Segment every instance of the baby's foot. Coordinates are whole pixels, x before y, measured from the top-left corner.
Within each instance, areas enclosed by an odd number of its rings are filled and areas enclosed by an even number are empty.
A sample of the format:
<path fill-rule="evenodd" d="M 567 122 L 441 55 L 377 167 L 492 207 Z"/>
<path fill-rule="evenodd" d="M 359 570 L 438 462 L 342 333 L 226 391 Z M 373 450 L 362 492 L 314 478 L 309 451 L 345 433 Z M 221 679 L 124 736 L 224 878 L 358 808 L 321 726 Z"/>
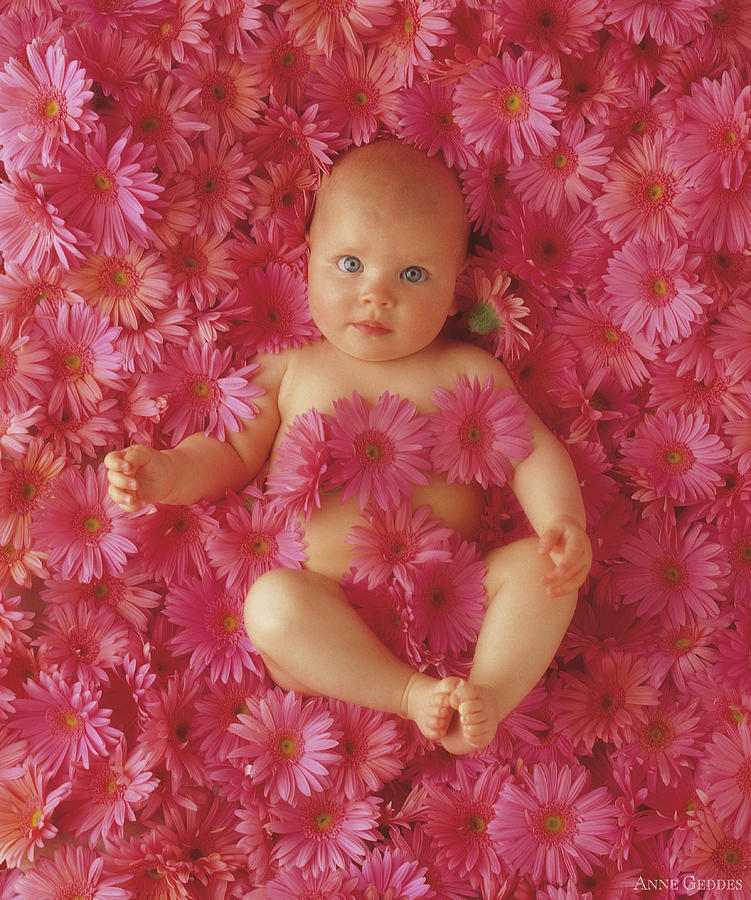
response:
<path fill-rule="evenodd" d="M 486 685 L 460 682 L 450 695 L 450 706 L 458 712 L 441 743 L 448 752 L 455 754 L 468 753 L 486 746 L 493 740 L 501 717 L 495 690 Z"/>
<path fill-rule="evenodd" d="M 460 685 L 460 678 L 448 677 L 439 681 L 424 674 L 415 672 L 411 677 L 405 689 L 402 705 L 402 712 L 405 717 L 414 721 L 424 736 L 433 741 L 440 741 L 447 733 L 453 712 L 450 701 L 451 694 Z"/>

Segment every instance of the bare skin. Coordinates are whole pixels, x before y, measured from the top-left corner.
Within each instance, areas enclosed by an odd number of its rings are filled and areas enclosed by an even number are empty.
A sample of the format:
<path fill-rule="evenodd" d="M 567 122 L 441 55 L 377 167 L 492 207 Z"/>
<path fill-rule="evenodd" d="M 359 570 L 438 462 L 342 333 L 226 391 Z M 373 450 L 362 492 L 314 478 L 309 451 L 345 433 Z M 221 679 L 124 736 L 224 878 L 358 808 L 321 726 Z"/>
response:
<path fill-rule="evenodd" d="M 311 312 L 325 340 L 263 359 L 258 379 L 267 392 L 258 402 L 261 413 L 225 442 L 195 434 L 169 452 L 135 446 L 106 456 L 112 499 L 131 510 L 150 502 L 188 503 L 215 498 L 245 485 L 274 453 L 294 417 L 312 408 L 332 414 L 334 401 L 356 391 L 372 406 L 385 390 L 411 400 L 422 414 L 436 411 L 430 396 L 437 387 L 452 389 L 460 375 L 492 379 L 498 391 L 514 387 L 502 364 L 479 348 L 440 337 L 445 317 L 455 310 L 454 285 L 463 266 L 467 223 L 455 179 L 435 161 L 395 143 L 377 149 L 365 148 L 347 156 L 320 192 L 310 233 L 309 296 Z M 437 679 L 416 671 L 390 652 L 352 609 L 338 583 L 352 561 L 346 534 L 363 519 L 355 499 L 341 505 L 339 492 L 326 495 L 305 526 L 308 560 L 302 571 L 273 570 L 257 579 L 246 596 L 245 625 L 273 680 L 285 689 L 333 697 L 410 718 L 430 741 L 439 741 L 452 753 L 468 753 L 490 743 L 500 722 L 544 674 L 568 625 L 591 560 L 578 481 L 566 451 L 530 409 L 532 453 L 517 465 L 511 485 L 538 535 L 487 554 L 487 607 L 469 679 Z M 469 540 L 477 535 L 482 496 L 475 485 L 448 484 L 443 476 L 433 474 L 428 485 L 414 488 L 413 508 L 429 503 L 433 516 Z"/>

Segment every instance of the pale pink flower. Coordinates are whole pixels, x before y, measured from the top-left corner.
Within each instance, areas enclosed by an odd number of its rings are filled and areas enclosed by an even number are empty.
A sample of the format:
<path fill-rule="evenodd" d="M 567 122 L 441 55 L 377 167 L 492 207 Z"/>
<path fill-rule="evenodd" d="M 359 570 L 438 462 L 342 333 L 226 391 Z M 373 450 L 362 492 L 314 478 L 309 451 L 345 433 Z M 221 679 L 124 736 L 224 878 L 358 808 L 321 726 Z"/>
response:
<path fill-rule="evenodd" d="M 303 513 L 307 522 L 314 508 L 320 508 L 322 486 L 330 460 L 323 418 L 315 408 L 295 417 L 275 451 L 273 462 L 266 480 L 266 489 L 268 496 L 282 502 L 292 518 Z"/>
<path fill-rule="evenodd" d="M 526 334 L 531 334 L 531 330 L 522 320 L 529 316 L 530 311 L 522 298 L 515 295 L 511 287 L 511 277 L 508 272 L 500 269 L 487 270 L 484 266 L 475 266 L 468 275 L 462 274 L 457 283 L 457 290 L 462 308 L 467 307 L 463 315 L 463 322 L 476 341 L 506 363 L 515 362 L 524 350 L 530 350 Z"/>
<path fill-rule="evenodd" d="M 692 838 L 686 851 L 681 857 L 681 871 L 690 871 L 694 876 L 696 884 L 710 881 L 733 885 L 732 889 L 726 887 L 715 890 L 716 900 L 731 900 L 736 893 L 735 884 L 746 884 L 751 873 L 751 844 L 744 835 L 740 837 L 733 837 L 730 827 L 718 820 L 710 809 L 699 809 L 691 823 Z"/>
<path fill-rule="evenodd" d="M 48 782 L 52 773 L 48 768 L 25 764 L 23 775 L 14 779 L 0 781 L 0 862 L 8 867 L 19 867 L 26 861 L 33 863 L 37 848 L 41 848 L 57 834 L 58 830 L 52 821 L 55 810 L 70 791 L 70 782 L 66 782 L 51 790 Z"/>
<path fill-rule="evenodd" d="M 62 845 L 57 847 L 52 858 L 39 858 L 33 870 L 27 872 L 19 889 L 27 900 L 46 900 L 51 897 L 79 896 L 85 893 L 97 900 L 127 900 L 128 893 L 117 885 L 128 877 L 123 874 L 115 875 L 104 871 L 105 859 L 90 849 Z"/>
<path fill-rule="evenodd" d="M 554 57 L 558 54 L 580 57 L 586 52 L 591 52 L 596 44 L 593 39 L 601 27 L 606 8 L 593 0 L 526 0 L 522 3 L 500 0 L 496 13 L 503 23 L 503 34 L 506 39 L 527 49 Z"/>
<path fill-rule="evenodd" d="M 71 29 L 69 39 L 77 57 L 83 64 L 87 72 L 101 88 L 104 95 L 112 97 L 115 101 L 129 105 L 135 104 L 141 97 L 143 80 L 156 66 L 143 39 L 132 34 L 123 33 L 121 29 L 110 26 L 109 21 L 105 27 L 98 28 L 82 23 Z"/>
<path fill-rule="evenodd" d="M 178 63 L 184 63 L 187 59 L 206 54 L 212 45 L 209 34 L 204 26 L 208 24 L 210 17 L 210 7 L 201 0 L 175 0 L 168 4 L 164 4 L 157 15 L 146 23 L 145 32 L 145 44 L 163 69 L 169 72 Z"/>
<path fill-rule="evenodd" d="M 401 78 L 408 88 L 412 88 L 415 70 L 424 78 L 434 68 L 433 57 L 433 48 L 443 47 L 447 43 L 449 36 L 455 33 L 456 27 L 444 10 L 432 0 L 397 0 L 394 18 L 382 32 L 377 44 L 392 56 L 395 62 Z"/>
<path fill-rule="evenodd" d="M 16 548 L 24 548 L 29 546 L 30 538 L 29 530 L 32 516 L 38 506 L 40 501 L 51 494 L 50 482 L 63 468 L 66 461 L 64 457 L 54 455 L 52 448 L 38 437 L 33 437 L 29 444 L 26 456 L 18 460 L 6 460 L 0 473 L 0 547 L 10 543 Z"/>
<path fill-rule="evenodd" d="M 42 343 L 28 334 L 24 334 L 17 328 L 13 318 L 9 316 L 0 324 L 0 357 L 2 361 L 0 368 L 0 401 L 2 408 L 12 414 L 19 414 L 29 409 L 33 398 L 41 398 L 47 391 L 52 372 L 49 362 L 49 353 Z"/>
<path fill-rule="evenodd" d="M 344 46 L 354 50 L 361 49 L 361 38 L 370 38 L 391 21 L 395 11 L 391 0 L 346 0 L 342 3 L 330 4 L 322 0 L 284 0 L 278 7 L 280 13 L 286 16 L 291 30 L 300 43 L 322 48 L 327 57 L 331 57 L 335 48 Z"/>

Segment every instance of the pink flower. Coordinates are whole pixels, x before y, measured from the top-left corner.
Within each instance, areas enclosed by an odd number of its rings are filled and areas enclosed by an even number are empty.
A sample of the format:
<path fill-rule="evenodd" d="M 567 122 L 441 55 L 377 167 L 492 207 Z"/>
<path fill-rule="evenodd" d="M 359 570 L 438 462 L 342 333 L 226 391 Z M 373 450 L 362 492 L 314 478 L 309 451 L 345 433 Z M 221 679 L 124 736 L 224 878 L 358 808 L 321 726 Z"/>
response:
<path fill-rule="evenodd" d="M 66 782 L 50 791 L 49 784 L 51 770 L 27 764 L 21 777 L 0 781 L 0 862 L 9 867 L 22 866 L 24 861 L 33 862 L 36 850 L 56 836 L 58 829 L 52 822 L 54 811 L 70 791 L 70 783 Z"/>
<path fill-rule="evenodd" d="M 0 472 L 0 547 L 10 543 L 17 548 L 28 547 L 30 537 L 29 530 L 32 516 L 41 501 L 51 494 L 50 482 L 61 471 L 65 464 L 65 457 L 55 457 L 51 447 L 35 436 L 29 443 L 27 455 L 19 460 L 7 460 Z"/>
<path fill-rule="evenodd" d="M 625 537 L 621 549 L 625 562 L 616 568 L 614 582 L 625 603 L 637 603 L 640 616 L 646 618 L 666 615 L 672 625 L 684 625 L 696 620 L 712 619 L 719 614 L 719 606 L 727 592 L 726 583 L 727 565 L 723 560 L 722 547 L 711 540 L 709 532 L 703 524 L 680 520 L 676 528 L 668 529 L 655 516 L 646 520 L 636 532 Z"/>
<path fill-rule="evenodd" d="M 751 747 L 751 729 L 748 722 L 741 722 L 733 729 L 713 736 L 700 763 L 699 783 L 709 796 L 712 809 L 728 830 L 738 839 L 748 835 L 751 822 Z"/>
<path fill-rule="evenodd" d="M 246 179 L 257 163 L 244 152 L 242 145 L 236 142 L 232 143 L 226 134 L 216 138 L 214 131 L 209 131 L 195 151 L 193 164 L 186 170 L 186 176 L 191 178 L 198 211 L 198 232 L 206 234 L 227 234 L 248 208 L 251 189 Z"/>
<path fill-rule="evenodd" d="M 53 497 L 44 500 L 34 522 L 33 534 L 49 551 L 49 563 L 60 571 L 63 578 L 80 578 L 87 581 L 105 574 L 113 575 L 123 571 L 128 555 L 136 552 L 137 548 L 131 539 L 133 530 L 130 518 L 108 497 L 106 473 L 102 466 L 97 470 L 89 466 L 80 471 L 73 468 L 66 469 L 53 483 Z"/>
<path fill-rule="evenodd" d="M 439 387 L 432 393 L 432 401 L 441 411 L 433 417 L 433 427 L 436 440 L 432 452 L 432 460 L 435 471 L 446 472 L 448 482 L 468 483 L 476 479 L 484 488 L 490 484 L 503 485 L 512 477 L 514 465 L 530 453 L 531 429 L 526 420 L 526 407 L 512 389 L 497 391 L 490 375 L 482 386 L 477 376 L 471 382 L 465 374 L 455 384 L 453 392 Z"/>
<path fill-rule="evenodd" d="M 425 879 L 426 868 L 420 865 L 418 861 L 410 857 L 407 851 L 397 848 L 387 847 L 381 850 L 377 848 L 373 849 L 361 865 L 357 887 L 363 900 L 376 900 L 390 895 L 405 900 L 417 900 L 431 896 L 433 892 Z"/>
<path fill-rule="evenodd" d="M 185 307 L 192 298 L 200 310 L 214 305 L 216 296 L 229 294 L 232 289 L 232 283 L 239 277 L 229 260 L 228 245 L 224 236 L 205 236 L 194 234 L 183 234 L 176 245 L 171 246 L 165 255 L 176 294 L 178 307 Z"/>
<path fill-rule="evenodd" d="M 745 884 L 751 873 L 751 842 L 744 840 L 745 835 L 740 837 L 733 837 L 730 828 L 718 820 L 710 809 L 698 809 L 692 825 L 693 836 L 688 849 L 683 855 L 681 861 L 681 871 L 689 871 L 694 874 L 697 884 L 703 881 L 723 882 L 727 884 Z M 720 889 L 716 891 L 717 900 L 732 900 L 735 887 L 731 889 Z"/>
<path fill-rule="evenodd" d="M 403 764 L 400 754 L 404 747 L 395 719 L 375 710 L 330 699 L 329 705 L 334 718 L 333 727 L 339 735 L 337 750 L 337 764 L 329 768 L 333 788 L 336 793 L 353 799 L 381 790 L 385 784 L 396 778 L 402 770 Z"/>
<path fill-rule="evenodd" d="M 378 29 L 389 24 L 394 14 L 391 2 L 384 3 L 380 0 L 350 0 L 332 5 L 320 0 L 283 0 L 279 7 L 279 13 L 288 17 L 289 27 L 300 43 L 322 48 L 327 57 L 331 56 L 335 47 L 348 47 L 354 50 L 361 49 L 361 37 L 372 37 Z"/>
<path fill-rule="evenodd" d="M 391 576 L 406 590 L 413 590 L 415 577 L 420 567 L 431 560 L 448 561 L 452 558 L 448 543 L 453 533 L 450 529 L 441 526 L 438 520 L 430 518 L 431 506 L 425 505 L 414 511 L 410 502 L 406 502 L 400 507 L 392 511 L 375 508 L 365 514 L 370 527 L 356 525 L 351 528 L 346 541 L 353 546 L 354 563 L 352 567 L 356 581 L 366 581 L 369 589 L 385 584 Z"/>
<path fill-rule="evenodd" d="M 271 16 L 265 18 L 263 25 L 253 34 L 256 46 L 248 57 L 247 64 L 257 82 L 268 86 L 272 96 L 282 103 L 288 103 L 296 108 L 301 108 L 304 90 L 310 72 L 316 69 L 323 54 L 318 45 L 301 39 L 294 33 L 287 20 L 275 9 Z"/>
<path fill-rule="evenodd" d="M 137 30 L 145 32 L 145 41 L 151 52 L 162 68 L 167 71 L 171 70 L 175 64 L 206 54 L 210 49 L 212 42 L 209 34 L 203 26 L 207 24 L 211 16 L 211 11 L 199 0 L 181 0 L 167 4 L 163 4 L 159 14 Z"/>
<path fill-rule="evenodd" d="M 470 219 L 482 235 L 487 232 L 504 206 L 506 200 L 511 194 L 511 189 L 506 179 L 508 167 L 501 157 L 500 151 L 496 149 L 487 153 L 474 165 L 470 163 L 466 169 L 460 173 Z"/>
<path fill-rule="evenodd" d="M 284 105 L 272 94 L 268 111 L 245 147 L 255 159 L 266 163 L 270 161 L 299 162 L 311 170 L 327 171 L 332 161 L 330 154 L 334 148 L 344 143 L 334 130 L 328 130 L 329 126 L 325 120 L 319 121 L 317 104 L 311 104 L 301 114 L 288 105 Z"/>
<path fill-rule="evenodd" d="M 710 431 L 708 418 L 700 414 L 686 414 L 681 411 L 666 410 L 645 416 L 637 427 L 634 435 L 623 444 L 624 467 L 636 486 L 634 498 L 655 507 L 681 506 L 713 497 L 719 485 L 723 483 L 723 464 L 730 453 L 722 440 Z"/>
<path fill-rule="evenodd" d="M 598 192 L 605 179 L 602 169 L 607 162 L 612 148 L 604 145 L 604 131 L 593 127 L 585 136 L 585 123 L 583 118 L 563 121 L 560 135 L 552 149 L 545 154 L 524 159 L 518 164 L 509 167 L 508 182 L 514 186 L 521 202 L 532 211 L 544 210 L 554 216 L 566 208 L 577 214 L 584 204 L 589 205 L 593 198 L 593 189 Z"/>
<path fill-rule="evenodd" d="M 179 626 L 180 630 L 169 642 L 177 654 L 190 653 L 189 669 L 198 678 L 205 672 L 211 681 L 239 680 L 246 670 L 259 674 L 259 666 L 243 622 L 243 597 L 238 594 L 228 594 L 221 590 L 211 577 L 204 572 L 200 579 L 189 578 L 171 586 L 166 597 L 164 613 L 170 621 Z"/>
<path fill-rule="evenodd" d="M 148 162 L 143 157 L 143 145 L 130 142 L 130 128 L 110 145 L 105 128 L 100 123 L 91 138 L 81 144 L 82 149 L 72 146 L 61 147 L 59 152 L 60 172 L 46 170 L 39 174 L 51 203 L 56 207 L 68 226 L 78 228 L 90 235 L 94 252 L 111 254 L 126 251 L 131 239 L 145 248 L 153 235 L 150 223 L 160 218 L 158 198 L 164 187 L 155 183 L 156 173 L 148 170 Z"/>
<path fill-rule="evenodd" d="M 314 875 L 305 869 L 287 868 L 266 883 L 264 890 L 264 900 L 314 900 L 317 896 L 328 900 L 348 900 L 352 897 L 351 888 L 356 881 L 356 878 L 345 878 L 344 872 L 335 870 L 327 872 L 321 872 Z"/>
<path fill-rule="evenodd" d="M 560 884 L 568 876 L 575 879 L 582 873 L 592 876 L 594 864 L 607 853 L 617 833 L 616 810 L 605 787 L 588 790 L 589 774 L 583 767 L 540 763 L 521 775 L 524 783 L 518 785 L 510 781 L 505 784 L 494 807 L 495 817 L 488 827 L 488 831 L 509 864 L 538 882 L 541 878 Z"/>
<path fill-rule="evenodd" d="M 68 59 L 63 39 L 59 38 L 45 49 L 40 41 L 26 44 L 25 53 L 29 63 L 11 57 L 0 74 L 0 143 L 4 162 L 9 170 L 21 170 L 39 160 L 43 166 L 55 166 L 59 145 L 70 143 L 75 133 L 86 134 L 93 130 L 97 117 L 87 104 L 94 96 L 90 88 L 92 83 L 85 70 L 77 61 Z"/>
<path fill-rule="evenodd" d="M 424 79 L 434 67 L 433 58 L 433 48 L 443 47 L 456 29 L 455 25 L 432 0 L 398 0 L 396 7 L 396 14 L 385 33 L 379 38 L 378 45 L 393 57 L 401 79 L 405 82 L 407 87 L 413 87 L 413 73 L 417 70 Z"/>
<path fill-rule="evenodd" d="M 239 715 L 248 713 L 246 699 L 259 693 L 262 677 L 248 669 L 244 669 L 239 681 L 216 682 L 208 681 L 205 696 L 196 703 L 195 728 L 200 754 L 208 761 L 210 766 L 223 764 L 228 760 L 230 752 L 240 745 L 241 739 L 229 729 L 234 724 L 239 723 Z"/>
<path fill-rule="evenodd" d="M 56 317 L 42 318 L 38 321 L 38 328 L 46 342 L 54 377 L 48 396 L 48 409 L 52 415 L 64 410 L 78 417 L 95 411 L 103 397 L 103 389 L 121 387 L 122 358 L 115 345 L 120 329 L 109 324 L 108 320 L 87 305 L 74 305 L 62 304 L 57 311 Z"/>
<path fill-rule="evenodd" d="M 601 226 L 614 242 L 650 236 L 661 242 L 669 238 L 686 238 L 685 173 L 669 156 L 664 132 L 659 132 L 654 138 L 632 143 L 614 157 L 605 172 L 607 179 L 603 185 L 602 192 L 593 202 Z"/>
<path fill-rule="evenodd" d="M 529 344 L 524 335 L 532 332 L 522 320 L 528 316 L 530 311 L 522 298 L 515 296 L 511 288 L 511 276 L 505 271 L 495 268 L 491 273 L 480 265 L 471 271 L 471 282 L 469 276 L 462 276 L 456 287 L 469 295 L 469 306 L 464 317 L 468 329 L 476 341 L 506 363 L 515 362 L 524 350 L 529 350 Z"/>
<path fill-rule="evenodd" d="M 329 768 L 337 759 L 337 754 L 331 749 L 337 746 L 338 733 L 334 727 L 334 720 L 317 697 L 304 701 L 294 692 L 285 693 L 275 687 L 264 696 L 248 698 L 248 713 L 238 715 L 239 722 L 230 726 L 230 731 L 241 739 L 239 746 L 231 754 L 232 759 L 251 760 L 245 767 L 245 771 L 255 784 L 263 787 L 264 795 L 272 805 L 281 802 L 298 804 L 330 785 Z"/>
<path fill-rule="evenodd" d="M 367 855 L 366 841 L 376 841 L 378 834 L 377 827 L 380 799 L 369 795 L 362 799 L 352 800 L 340 797 L 329 789 L 298 800 L 295 804 L 280 803 L 271 809 L 271 829 L 279 837 L 272 850 L 272 858 L 281 868 L 290 867 L 302 868 L 316 876 L 328 870 L 344 868 L 353 863 L 360 863 Z"/>
<path fill-rule="evenodd" d="M 104 871 L 104 858 L 96 854 L 93 850 L 62 845 L 58 847 L 51 858 L 44 858 L 39 860 L 32 871 L 26 872 L 21 889 L 26 900 L 46 900 L 50 897 L 77 896 L 86 893 L 97 900 L 126 900 L 128 892 L 116 886 L 127 878 L 125 874 L 113 875 Z"/>
<path fill-rule="evenodd" d="M 214 507 L 205 504 L 181 505 L 158 505 L 153 512 L 138 518 L 139 533 L 138 541 L 144 567 L 155 579 L 164 580 L 169 584 L 183 581 L 187 574 L 200 574 L 208 566 L 206 547 L 209 537 L 218 529 L 218 521 L 214 515 Z"/>
<path fill-rule="evenodd" d="M 709 335 L 709 344 L 714 354 L 723 363 L 726 376 L 734 381 L 747 378 L 751 373 L 751 300 L 743 287 L 717 316 Z"/>
<path fill-rule="evenodd" d="M 108 24 L 100 28 L 88 26 L 72 28 L 70 36 L 70 41 L 87 72 L 96 82 L 106 96 L 110 96 L 119 103 L 133 105 L 140 99 L 142 92 L 142 83 L 145 76 L 156 68 L 154 63 L 142 38 L 131 34 L 125 34 Z"/>
<path fill-rule="evenodd" d="M 215 346 L 190 342 L 185 348 L 171 346 L 165 354 L 164 371 L 146 376 L 154 394 L 167 394 L 167 408 L 161 429 L 166 433 L 172 433 L 172 446 L 176 445 L 187 435 L 200 430 L 223 441 L 227 430 L 238 432 L 243 428 L 242 419 L 253 419 L 258 413 L 258 407 L 251 401 L 264 393 L 263 389 L 248 380 L 258 369 L 258 364 L 245 365 L 236 369 L 229 368 L 234 349 L 230 346 L 221 351 Z"/>
<path fill-rule="evenodd" d="M 509 51 L 491 59 L 461 78 L 454 89 L 455 117 L 469 144 L 478 152 L 487 152 L 500 145 L 506 162 L 520 163 L 526 153 L 539 154 L 552 149 L 558 133 L 552 121 L 560 117 L 560 79 L 551 76 L 550 62 L 543 57 L 537 57 L 524 50 L 517 60 Z"/>
<path fill-rule="evenodd" d="M 135 822 L 137 813 L 157 786 L 157 780 L 149 769 L 148 760 L 137 750 L 128 754 L 124 740 L 120 740 L 113 748 L 109 758 L 94 761 L 88 770 L 76 770 L 69 802 L 61 825 L 79 838 L 86 837 L 90 846 L 96 846 L 100 839 L 110 842 L 119 836 L 126 822 Z"/>
<path fill-rule="evenodd" d="M 399 97 L 399 136 L 423 150 L 430 156 L 440 152 L 448 166 L 456 166 L 463 169 L 477 161 L 476 154 L 467 146 L 462 133 L 454 118 L 455 105 L 453 99 L 453 89 L 448 85 L 432 82 L 415 84 L 408 92 L 403 92 Z"/>
<path fill-rule="evenodd" d="M 706 9 L 701 2 L 685 2 L 674 8 L 656 8 L 644 0 L 613 0 L 608 5 L 607 10 L 606 25 L 621 27 L 628 43 L 639 44 L 647 33 L 659 44 L 676 46 L 688 43 L 704 31 L 706 20 Z"/>
<path fill-rule="evenodd" d="M 291 519 L 303 513 L 307 522 L 314 509 L 321 506 L 320 494 L 330 459 L 329 450 L 326 440 L 323 417 L 315 408 L 296 416 L 286 431 L 283 439 L 276 449 L 274 460 L 266 480 L 268 496 L 283 503 Z"/>
<path fill-rule="evenodd" d="M 43 344 L 29 335 L 20 333 L 12 317 L 8 316 L 0 325 L 0 357 L 2 361 L 0 368 L 0 402 L 3 408 L 12 413 L 20 413 L 28 410 L 33 398 L 42 398 L 48 389 L 52 372 L 49 362 L 49 353 Z"/>
<path fill-rule="evenodd" d="M 428 448 L 431 442 L 425 416 L 418 415 L 417 407 L 411 402 L 387 391 L 382 394 L 375 405 L 369 408 L 365 400 L 355 392 L 347 399 L 336 400 L 333 404 L 337 416 L 330 421 L 328 446 L 331 457 L 327 475 L 327 489 L 342 487 L 341 503 L 357 495 L 360 509 L 365 509 L 371 499 L 381 509 L 393 509 L 412 493 L 413 484 L 426 485 L 429 481 L 422 471 L 429 467 Z"/>
<path fill-rule="evenodd" d="M 553 56 L 557 54 L 579 56 L 593 49 L 593 37 L 602 25 L 605 9 L 592 0 L 575 0 L 571 2 L 552 0 L 541 4 L 535 0 L 526 0 L 521 4 L 505 0 L 500 0 L 496 14 L 502 18 L 504 38 L 530 50 Z"/>
<path fill-rule="evenodd" d="M 242 317 L 242 324 L 236 329 L 234 339 L 243 343 L 250 357 L 258 353 L 276 353 L 290 347 L 297 347 L 321 336 L 312 319 L 308 308 L 306 285 L 303 276 L 293 267 L 270 263 L 266 268 L 252 267 L 240 279 L 238 286 L 240 302 L 245 301 L 249 304 L 236 309 L 235 314 Z"/>
<path fill-rule="evenodd" d="M 100 691 L 90 691 L 82 682 L 68 684 L 59 673 L 40 672 L 36 681 L 30 679 L 23 685 L 27 697 L 15 700 L 16 712 L 12 728 L 31 743 L 33 760 L 55 775 L 62 767 L 69 769 L 76 763 L 87 769 L 95 759 L 106 754 L 109 746 L 117 740 L 119 732 L 110 726 L 111 710 L 99 708 Z"/>
<path fill-rule="evenodd" d="M 225 528 L 211 537 L 207 546 L 207 553 L 212 564 L 221 578 L 225 579 L 228 591 L 241 593 L 244 597 L 253 582 L 263 573 L 276 568 L 286 568 L 299 569 L 307 558 L 301 527 L 277 504 L 266 504 L 255 499 L 249 510 L 245 505 L 238 504 L 227 510 Z"/>
<path fill-rule="evenodd" d="M 318 104 L 320 110 L 334 128 L 358 146 L 372 140 L 381 124 L 394 131 L 397 124 L 396 93 L 400 86 L 392 59 L 385 53 L 370 45 L 366 50 L 345 49 L 337 51 L 310 76 L 306 92 L 308 101 Z"/>

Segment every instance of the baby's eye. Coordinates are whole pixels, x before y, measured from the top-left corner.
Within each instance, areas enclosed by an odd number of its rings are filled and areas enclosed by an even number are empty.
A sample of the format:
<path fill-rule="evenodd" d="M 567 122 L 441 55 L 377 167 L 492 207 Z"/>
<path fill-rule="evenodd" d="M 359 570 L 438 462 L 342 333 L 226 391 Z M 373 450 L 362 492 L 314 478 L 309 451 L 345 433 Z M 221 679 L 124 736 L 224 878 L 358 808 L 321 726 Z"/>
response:
<path fill-rule="evenodd" d="M 348 273 L 354 273 L 359 272 L 362 268 L 362 263 L 356 256 L 345 256 L 337 260 L 337 266 L 342 270 Z"/>
<path fill-rule="evenodd" d="M 411 283 L 419 283 L 427 279 L 427 272 L 422 267 L 416 266 L 411 266 L 402 271 L 402 277 L 407 281 Z"/>

